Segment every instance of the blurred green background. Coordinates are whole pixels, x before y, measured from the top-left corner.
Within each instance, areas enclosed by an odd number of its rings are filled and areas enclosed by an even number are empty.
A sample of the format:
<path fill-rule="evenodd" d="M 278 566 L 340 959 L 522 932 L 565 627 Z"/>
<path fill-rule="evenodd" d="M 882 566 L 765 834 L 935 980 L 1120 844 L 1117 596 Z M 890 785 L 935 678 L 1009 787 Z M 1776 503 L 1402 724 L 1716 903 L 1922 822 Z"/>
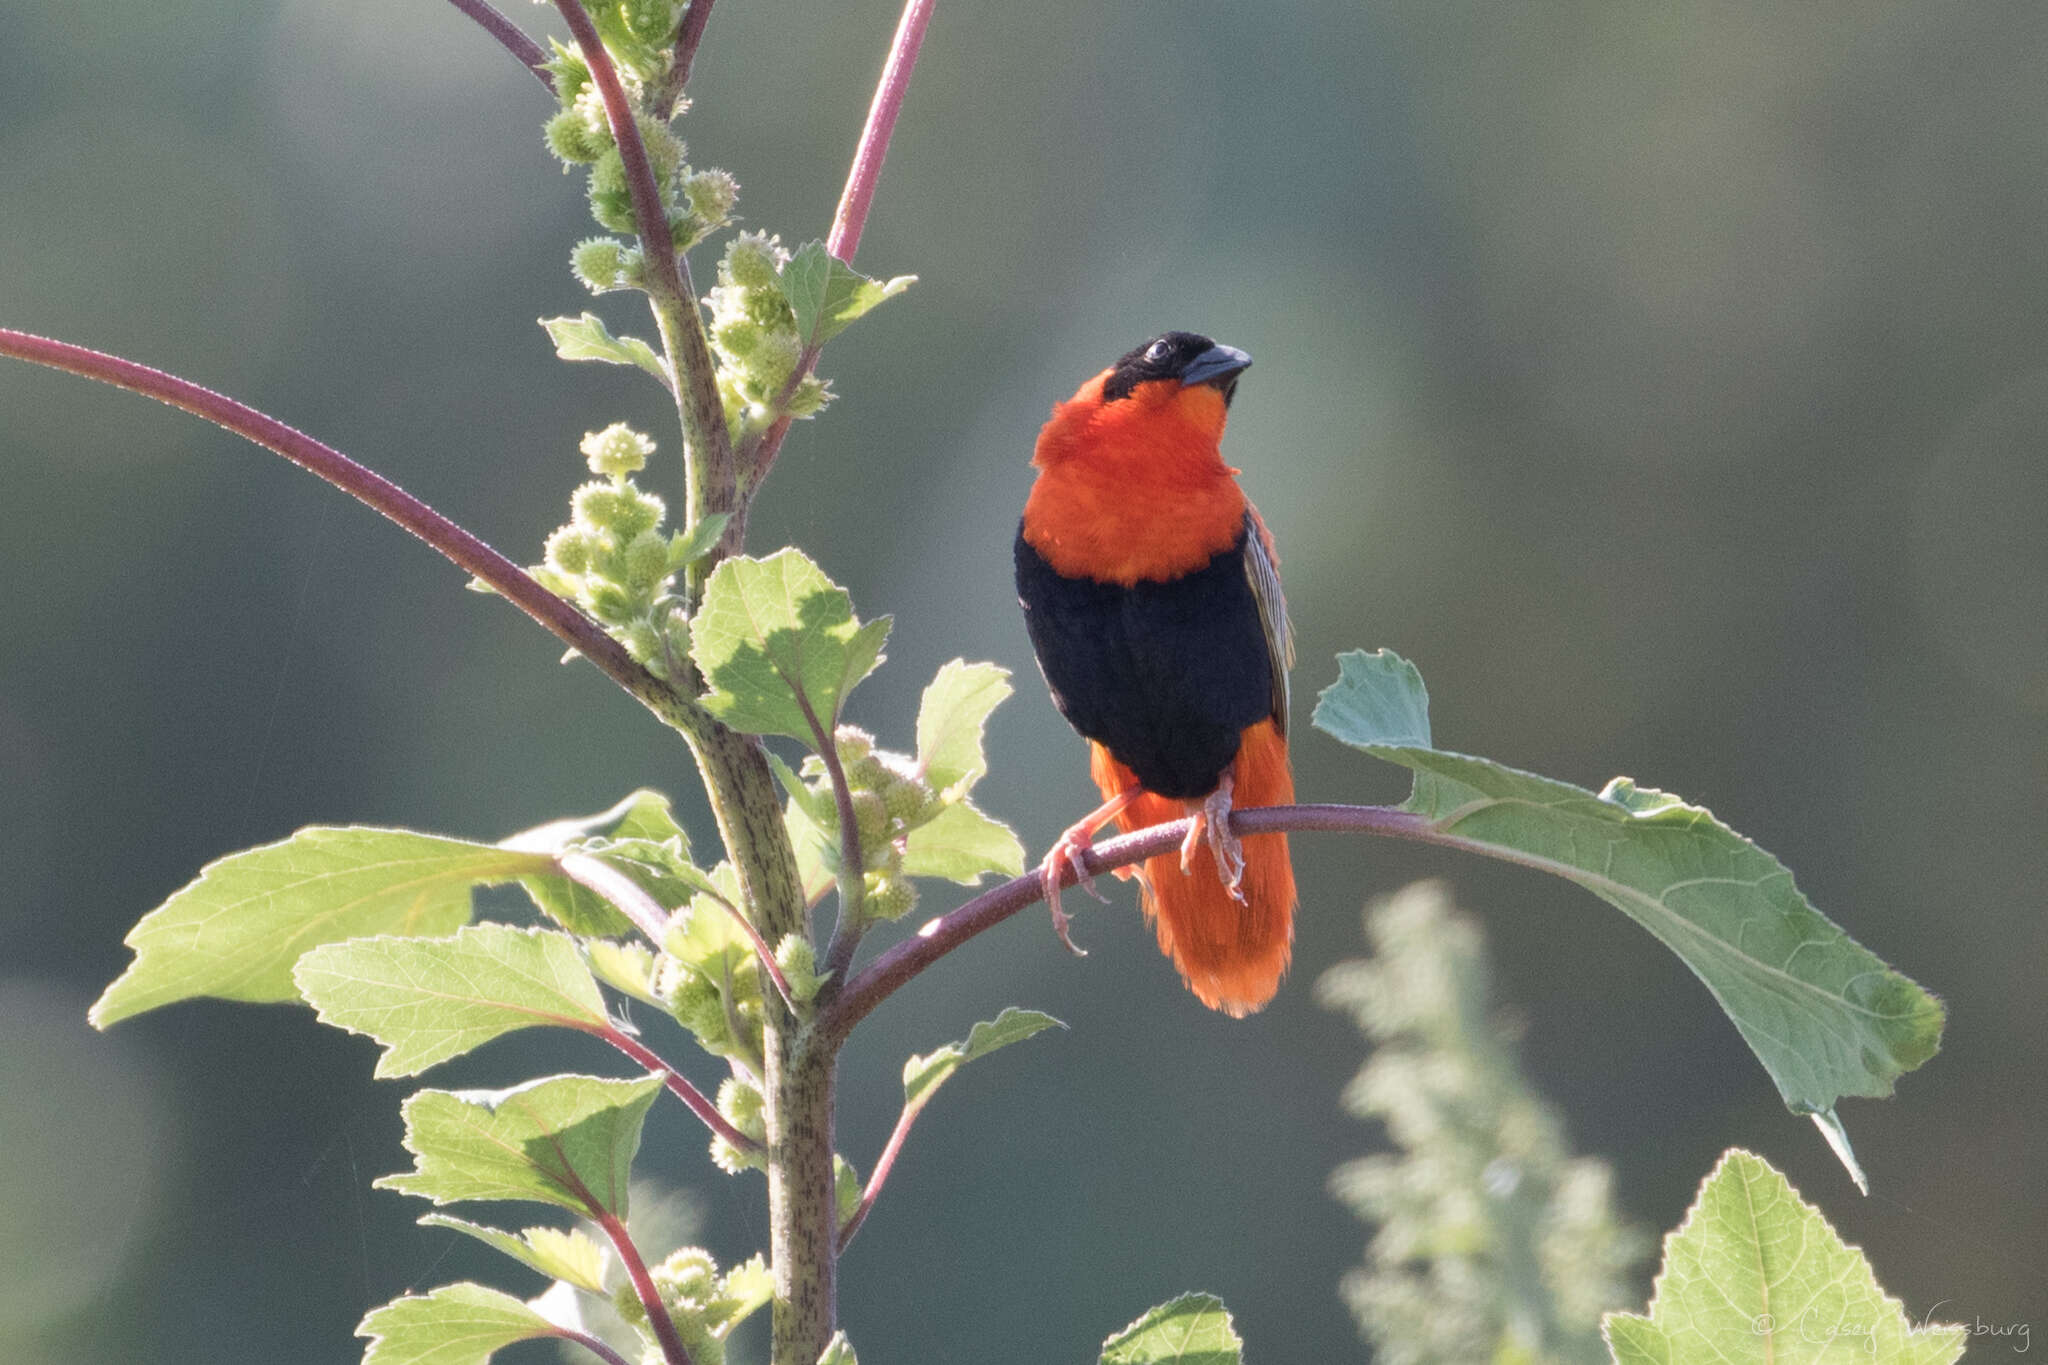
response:
<path fill-rule="evenodd" d="M 1329 682 L 1337 649 L 1390 645 L 1423 667 L 1443 743 L 1594 786 L 1618 771 L 1698 800 L 1784 858 L 1822 909 L 1950 1004 L 1948 1048 L 1886 1103 L 1844 1107 L 1876 1194 L 1862 1200 L 1677 960 L 1606 906 L 1560 882 L 1382 842 L 1303 836 L 1297 967 L 1274 1007 L 1240 1024 L 1200 1009 L 1150 943 L 1126 890 L 1080 917 L 1081 962 L 1032 913 L 989 934 L 894 999 L 858 1036 L 843 1068 L 842 1147 L 867 1168 L 896 1116 L 899 1064 L 1014 1001 L 1073 1025 L 970 1071 L 927 1116 L 843 1273 L 843 1317 L 867 1361 L 1069 1361 L 1173 1291 L 1220 1292 L 1261 1362 L 1362 1358 L 1333 1286 L 1365 1234 L 1323 1191 L 1328 1169 L 1379 1140 L 1337 1108 L 1362 1044 L 1309 996 L 1318 973 L 1360 949 L 1359 906 L 1419 875 L 1445 872 L 1488 927 L 1531 1071 L 1641 1222 L 1668 1229 L 1725 1145 L 1762 1152 L 1825 1210 L 1914 1313 L 1995 1324 L 2048 1321 L 2048 1114 L 2041 1001 L 2048 790 L 2048 8 L 1886 0 L 1791 5 L 1078 3 L 940 5 L 858 263 L 923 280 L 827 353 L 840 403 L 794 434 L 752 529 L 755 549 L 800 542 L 896 635 L 852 717 L 904 745 L 922 683 L 956 654 L 1010 665 L 1020 694 L 996 716 L 984 802 L 1038 849 L 1091 801 L 1082 750 L 1044 698 L 1012 598 L 1008 553 L 1034 435 L 1050 404 L 1129 345 L 1170 326 L 1204 330 L 1254 353 L 1225 447 L 1279 537 L 1302 645 L 1298 698 Z M 121 933 L 211 858 L 315 822 L 380 822 L 491 838 L 655 784 L 710 837 L 680 745 L 608 684 L 392 527 L 271 456 L 150 402 L 9 362 L 0 381 L 0 1359 L 352 1362 L 363 1309 L 407 1288 L 475 1275 L 530 1292 L 521 1272 L 411 1222 L 422 1206 L 366 1184 L 400 1165 L 397 1085 L 370 1081 L 373 1050 L 290 1009 L 188 1004 L 95 1036 L 83 1009 L 127 960 Z M 623 415 L 674 444 L 672 411 L 637 373 L 556 363 L 533 319 L 588 306 L 565 261 L 588 219 L 537 139 L 546 97 L 499 49 L 438 0 L 182 0 L 76 7 L 0 0 L 0 320 L 167 366 L 320 434 L 529 561 L 579 475 L 576 437 Z M 893 0 L 805 6 L 725 0 L 713 18 L 684 128 L 697 163 L 735 170 L 750 226 L 822 236 L 896 15 Z M 718 1177 L 688 1123 L 668 1112 L 649 1130 L 648 1169 L 693 1192 L 711 1246 L 738 1255 L 764 1239 L 761 1180 Z M 446 1086 L 615 1064 L 572 1040 L 522 1037 L 429 1077 Z M 1399 777 L 1310 733 L 1296 744 L 1304 799 L 1397 799 Z"/>

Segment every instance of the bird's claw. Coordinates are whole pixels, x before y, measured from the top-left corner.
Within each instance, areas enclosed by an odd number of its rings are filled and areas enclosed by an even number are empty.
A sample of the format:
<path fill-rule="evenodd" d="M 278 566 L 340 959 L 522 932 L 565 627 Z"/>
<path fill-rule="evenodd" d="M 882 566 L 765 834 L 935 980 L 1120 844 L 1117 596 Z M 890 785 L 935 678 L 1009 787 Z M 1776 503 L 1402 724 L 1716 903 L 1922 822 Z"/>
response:
<path fill-rule="evenodd" d="M 1240 904 L 1246 903 L 1242 887 L 1245 863 L 1241 840 L 1230 830 L 1233 782 L 1231 773 L 1225 771 L 1216 789 L 1192 815 L 1190 826 L 1181 846 L 1180 863 L 1184 875 L 1190 872 L 1197 851 L 1206 841 L 1225 889 Z"/>
<path fill-rule="evenodd" d="M 1057 841 L 1041 864 L 1040 875 L 1055 930 L 1063 945 L 1076 956 L 1087 956 L 1086 950 L 1073 943 L 1068 928 L 1072 918 L 1063 911 L 1060 902 L 1061 879 L 1064 872 L 1071 867 L 1077 885 L 1092 897 L 1105 904 L 1109 901 L 1096 887 L 1081 855 L 1091 846 L 1086 834 L 1071 830 Z"/>

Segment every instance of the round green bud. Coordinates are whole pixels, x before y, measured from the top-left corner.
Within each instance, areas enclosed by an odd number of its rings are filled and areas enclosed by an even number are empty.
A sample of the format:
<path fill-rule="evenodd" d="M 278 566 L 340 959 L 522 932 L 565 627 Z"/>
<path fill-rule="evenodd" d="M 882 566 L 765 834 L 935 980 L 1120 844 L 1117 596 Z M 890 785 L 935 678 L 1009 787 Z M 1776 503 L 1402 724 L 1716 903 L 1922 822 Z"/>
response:
<path fill-rule="evenodd" d="M 642 116 L 637 122 L 644 146 L 659 189 L 666 194 L 677 184 L 686 154 L 686 146 L 668 124 L 651 116 Z"/>
<path fill-rule="evenodd" d="M 564 574 L 579 575 L 588 571 L 591 562 L 593 537 L 587 527 L 574 523 L 557 529 L 545 542 L 545 554 L 547 565 Z"/>
<path fill-rule="evenodd" d="M 719 268 L 719 279 L 722 284 L 735 284 L 748 289 L 776 288 L 778 273 L 787 256 L 776 238 L 763 233 L 749 232 L 739 234 L 729 243 Z"/>
<path fill-rule="evenodd" d="M 573 524 L 591 531 L 611 531 L 624 512 L 626 501 L 619 486 L 607 481 L 584 483 L 572 493 L 571 504 Z"/>
<path fill-rule="evenodd" d="M 658 44 L 669 42 L 673 38 L 678 18 L 678 7 L 670 0 L 626 0 L 621 6 L 621 14 L 628 30 L 644 42 Z"/>
<path fill-rule="evenodd" d="M 612 1307 L 625 1322 L 636 1328 L 644 1327 L 649 1319 L 646 1309 L 640 1300 L 635 1286 L 630 1279 L 622 1279 L 611 1294 Z"/>
<path fill-rule="evenodd" d="M 874 791 L 863 790 L 851 792 L 851 804 L 864 850 L 875 848 L 887 835 L 889 822 L 886 806 L 882 796 Z"/>
<path fill-rule="evenodd" d="M 589 180 L 588 196 L 593 218 L 602 226 L 612 231 L 623 233 L 637 232 L 637 222 L 618 151 L 615 147 L 606 151 L 593 165 Z"/>
<path fill-rule="evenodd" d="M 716 1102 L 719 1112 L 737 1129 L 748 1136 L 766 1142 L 765 1100 L 761 1091 L 755 1086 L 730 1075 L 719 1086 Z"/>
<path fill-rule="evenodd" d="M 893 920 L 901 918 L 915 906 L 917 895 L 914 885 L 907 879 L 898 876 L 883 879 L 879 885 L 868 890 L 864 902 L 867 915 L 872 918 Z"/>
<path fill-rule="evenodd" d="M 926 782 L 914 777 L 894 777 L 882 787 L 881 794 L 889 816 L 907 826 L 919 819 L 934 799 L 934 794 Z"/>
<path fill-rule="evenodd" d="M 629 592 L 619 585 L 608 582 L 598 582 L 591 587 L 586 600 L 588 608 L 598 620 L 608 625 L 626 625 L 639 615 L 640 607 Z"/>
<path fill-rule="evenodd" d="M 626 586 L 640 593 L 651 593 L 669 579 L 667 539 L 654 530 L 648 528 L 635 535 L 622 549 L 623 579 Z M 651 624 L 648 629 L 652 636 Z"/>
<path fill-rule="evenodd" d="M 682 181 L 681 189 L 683 198 L 695 218 L 713 226 L 723 224 L 735 209 L 739 188 L 736 179 L 728 172 L 717 169 L 690 172 Z"/>
<path fill-rule="evenodd" d="M 544 126 L 544 139 L 550 153 L 566 164 L 586 164 L 596 161 L 610 145 L 609 136 L 594 131 L 579 109 L 566 108 L 553 115 Z"/>
<path fill-rule="evenodd" d="M 644 620 L 631 622 L 613 633 L 635 661 L 648 666 L 662 657 L 663 651 L 663 639 L 660 632 L 650 623 Z"/>
<path fill-rule="evenodd" d="M 575 104 L 579 97 L 592 86 L 589 69 L 579 51 L 557 45 L 554 57 L 544 65 L 553 78 L 557 97 L 565 107 Z"/>
<path fill-rule="evenodd" d="M 657 530 L 665 515 L 665 504 L 659 496 L 642 490 L 630 483 L 622 480 L 618 486 L 621 495 L 617 509 L 616 519 L 611 529 L 623 541 L 629 541 L 647 532 Z M 666 542 L 664 542 L 664 561 L 666 557 Z"/>
<path fill-rule="evenodd" d="M 875 738 L 873 734 L 859 727 L 851 725 L 840 725 L 835 732 L 835 744 L 842 763 L 851 763 L 868 756 L 875 751 Z"/>
<path fill-rule="evenodd" d="M 723 356 L 743 366 L 749 364 L 752 358 L 762 347 L 766 334 L 758 324 L 742 316 L 715 320 L 712 330 L 712 340 Z"/>
<path fill-rule="evenodd" d="M 572 251 L 571 262 L 572 274 L 593 293 L 603 293 L 624 287 L 623 275 L 626 252 L 624 244 L 611 237 L 597 237 L 580 242 Z"/>
<path fill-rule="evenodd" d="M 901 875 L 905 855 L 900 841 L 891 839 L 864 854 L 864 863 L 869 872 L 879 877 L 886 878 Z"/>
<path fill-rule="evenodd" d="M 717 1291 L 717 1265 L 710 1253 L 701 1248 L 685 1247 L 674 1251 L 650 1269 L 650 1275 L 666 1300 L 673 1306 L 699 1310 Z"/>
<path fill-rule="evenodd" d="M 641 470 L 656 449 L 655 441 L 620 421 L 600 431 L 586 433 L 579 445 L 593 473 L 618 477 Z"/>
<path fill-rule="evenodd" d="M 878 758 L 871 753 L 843 766 L 848 787 L 855 792 L 877 791 L 888 779 L 889 773 Z"/>
<path fill-rule="evenodd" d="M 801 380 L 783 408 L 790 416 L 800 419 L 813 417 L 827 405 L 833 396 L 827 381 L 812 375 Z"/>

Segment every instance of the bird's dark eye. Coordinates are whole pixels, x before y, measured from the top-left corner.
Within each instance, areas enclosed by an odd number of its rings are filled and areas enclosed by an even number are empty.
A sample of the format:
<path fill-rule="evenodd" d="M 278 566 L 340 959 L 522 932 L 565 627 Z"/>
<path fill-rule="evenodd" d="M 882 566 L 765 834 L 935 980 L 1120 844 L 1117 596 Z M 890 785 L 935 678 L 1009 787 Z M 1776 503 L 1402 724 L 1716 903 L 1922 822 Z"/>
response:
<path fill-rule="evenodd" d="M 1154 341 L 1146 350 L 1145 359 L 1149 362 L 1158 362 L 1166 359 L 1170 349 L 1169 344 L 1163 339 Z"/>

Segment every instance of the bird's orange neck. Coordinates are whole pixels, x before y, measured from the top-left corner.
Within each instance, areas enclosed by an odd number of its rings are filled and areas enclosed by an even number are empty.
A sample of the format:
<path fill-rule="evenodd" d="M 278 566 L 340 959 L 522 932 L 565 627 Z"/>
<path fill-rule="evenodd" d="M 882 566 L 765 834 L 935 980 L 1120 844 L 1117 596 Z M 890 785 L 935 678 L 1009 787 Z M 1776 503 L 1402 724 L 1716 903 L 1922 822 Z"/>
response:
<path fill-rule="evenodd" d="M 1107 371 L 1084 384 L 1072 400 L 1058 405 L 1039 436 L 1032 463 L 1040 471 L 1024 510 L 1023 538 L 1061 575 L 1121 584 L 1171 580 L 1199 568 L 1237 542 L 1247 503 L 1219 449 L 1227 410 L 1221 393 L 1209 385 L 1185 386 L 1172 380 L 1140 383 L 1127 398 L 1105 403 L 1101 393 Z"/>

